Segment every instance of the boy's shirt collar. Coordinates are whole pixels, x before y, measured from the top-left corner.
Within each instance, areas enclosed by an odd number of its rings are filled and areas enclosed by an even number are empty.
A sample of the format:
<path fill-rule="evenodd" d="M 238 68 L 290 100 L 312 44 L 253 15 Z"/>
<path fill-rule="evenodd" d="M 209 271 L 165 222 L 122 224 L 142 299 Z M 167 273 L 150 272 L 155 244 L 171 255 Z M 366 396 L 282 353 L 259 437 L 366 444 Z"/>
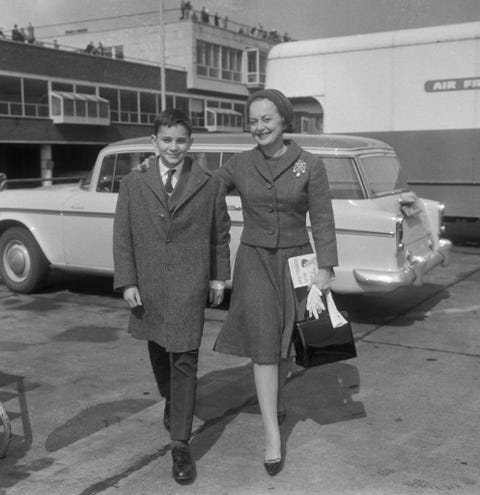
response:
<path fill-rule="evenodd" d="M 163 163 L 159 154 L 156 154 L 156 160 L 157 158 L 160 174 L 162 178 L 167 175 L 167 171 L 174 169 L 176 170 L 176 174 L 174 174 L 174 178 L 178 179 L 181 173 L 183 168 L 184 160 L 180 163 L 174 167 L 170 168 L 165 166 Z"/>

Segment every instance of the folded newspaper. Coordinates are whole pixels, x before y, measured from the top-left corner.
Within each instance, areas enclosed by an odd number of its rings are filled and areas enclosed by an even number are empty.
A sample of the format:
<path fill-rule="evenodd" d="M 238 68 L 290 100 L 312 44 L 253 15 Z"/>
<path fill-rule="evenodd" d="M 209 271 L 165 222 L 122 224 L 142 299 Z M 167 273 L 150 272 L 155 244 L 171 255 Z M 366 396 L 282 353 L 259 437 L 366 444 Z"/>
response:
<path fill-rule="evenodd" d="M 309 285 L 311 281 L 318 271 L 316 255 L 313 253 L 292 257 L 288 259 L 291 276 L 294 288 L 297 288 Z"/>

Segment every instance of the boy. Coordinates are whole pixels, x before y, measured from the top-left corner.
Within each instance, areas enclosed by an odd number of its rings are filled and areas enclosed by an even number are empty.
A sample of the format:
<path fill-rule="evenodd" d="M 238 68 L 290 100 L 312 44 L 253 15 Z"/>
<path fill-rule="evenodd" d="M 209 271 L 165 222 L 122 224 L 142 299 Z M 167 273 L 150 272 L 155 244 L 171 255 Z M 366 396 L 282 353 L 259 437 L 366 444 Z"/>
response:
<path fill-rule="evenodd" d="M 190 454 L 188 443 L 191 432 L 196 391 L 198 351 L 203 330 L 205 305 L 208 297 L 213 306 L 223 301 L 224 281 L 230 278 L 229 253 L 229 219 L 224 198 L 219 192 L 219 183 L 205 170 L 186 156 L 192 142 L 190 120 L 182 110 L 172 109 L 163 112 L 156 118 L 152 140 L 156 150 L 156 157 L 150 159 L 150 167 L 132 171 L 121 183 L 114 224 L 114 289 L 123 291 L 123 296 L 132 310 L 129 323 L 129 332 L 136 338 L 148 341 L 148 348 L 153 371 L 161 396 L 165 398 L 164 426 L 170 432 L 172 443 L 173 477 L 178 483 L 187 484 L 195 479 L 195 467 Z"/>

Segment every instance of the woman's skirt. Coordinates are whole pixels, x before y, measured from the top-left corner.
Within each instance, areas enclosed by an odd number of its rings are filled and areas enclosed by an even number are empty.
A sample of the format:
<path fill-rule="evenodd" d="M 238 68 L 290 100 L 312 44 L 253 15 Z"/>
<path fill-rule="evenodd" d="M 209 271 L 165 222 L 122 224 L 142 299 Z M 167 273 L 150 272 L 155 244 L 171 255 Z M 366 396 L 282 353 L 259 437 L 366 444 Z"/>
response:
<path fill-rule="evenodd" d="M 280 358 L 292 356 L 291 336 L 295 319 L 303 319 L 305 310 L 306 289 L 293 289 L 287 258 L 313 252 L 310 244 L 287 248 L 270 249 L 240 244 L 235 262 L 232 293 L 228 315 L 214 346 L 214 350 L 222 353 L 251 358 L 253 362 L 260 364 L 277 364 Z"/>

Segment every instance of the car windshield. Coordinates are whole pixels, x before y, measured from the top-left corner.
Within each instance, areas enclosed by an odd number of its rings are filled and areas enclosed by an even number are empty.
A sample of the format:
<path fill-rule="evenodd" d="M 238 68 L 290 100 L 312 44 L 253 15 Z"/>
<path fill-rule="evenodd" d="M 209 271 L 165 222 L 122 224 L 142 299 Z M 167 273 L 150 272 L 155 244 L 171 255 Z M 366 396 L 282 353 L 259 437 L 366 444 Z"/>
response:
<path fill-rule="evenodd" d="M 359 161 L 362 172 L 366 182 L 366 186 L 370 197 L 377 197 L 408 190 L 408 184 L 403 174 L 399 161 L 395 156 L 389 155 L 374 156 L 362 157 Z"/>

